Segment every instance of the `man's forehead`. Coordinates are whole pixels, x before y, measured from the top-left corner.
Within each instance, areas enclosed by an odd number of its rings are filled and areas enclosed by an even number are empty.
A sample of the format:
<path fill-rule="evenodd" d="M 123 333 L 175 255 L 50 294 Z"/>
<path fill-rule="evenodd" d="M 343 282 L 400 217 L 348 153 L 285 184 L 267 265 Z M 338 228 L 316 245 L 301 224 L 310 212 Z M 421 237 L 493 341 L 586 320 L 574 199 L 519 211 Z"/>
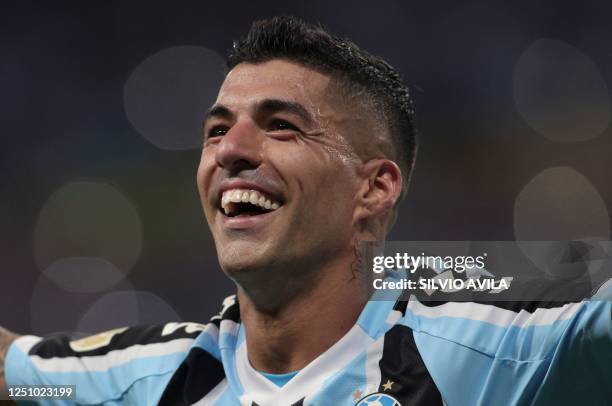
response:
<path fill-rule="evenodd" d="M 285 60 L 273 60 L 257 64 L 247 63 L 242 63 L 233 68 L 226 77 L 220 89 L 216 102 L 228 106 L 234 105 L 238 107 L 242 105 L 246 107 L 264 99 L 273 99 L 292 100 L 302 104 L 307 108 L 319 108 L 321 104 L 325 102 L 325 94 L 330 81 L 329 76 L 304 66 Z"/>

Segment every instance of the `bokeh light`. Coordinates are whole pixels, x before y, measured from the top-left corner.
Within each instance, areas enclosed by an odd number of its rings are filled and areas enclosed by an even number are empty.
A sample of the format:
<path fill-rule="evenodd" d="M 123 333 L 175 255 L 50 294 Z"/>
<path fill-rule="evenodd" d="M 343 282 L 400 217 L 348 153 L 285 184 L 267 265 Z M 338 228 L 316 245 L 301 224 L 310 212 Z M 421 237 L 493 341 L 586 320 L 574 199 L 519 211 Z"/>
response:
<path fill-rule="evenodd" d="M 536 176 L 525 186 L 516 199 L 514 210 L 514 234 L 519 246 L 525 255 L 540 269 L 558 276 L 574 276 L 587 271 L 597 279 L 602 265 L 601 259 L 606 258 L 606 253 L 592 258 L 585 264 L 570 264 L 562 258 L 572 248 L 567 243 L 561 247 L 556 241 L 570 241 L 583 242 L 585 246 L 600 247 L 599 242 L 610 239 L 610 218 L 605 202 L 596 188 L 581 174 L 571 167 L 557 167 L 544 170 Z M 534 244 L 527 241 L 544 241 L 540 244 Z"/>
<path fill-rule="evenodd" d="M 202 143 L 202 130 L 201 125 L 206 111 L 213 103 L 223 78 L 225 66 L 223 59 L 215 52 L 204 47 L 194 46 L 175 46 L 158 52 L 141 62 L 132 72 L 124 87 L 124 106 L 128 119 L 136 130 L 146 139 L 159 148 L 167 150 L 182 150 L 200 147 Z"/>
<path fill-rule="evenodd" d="M 83 318 L 86 311 L 107 294 L 114 292 L 120 292 L 134 290 L 132 285 L 126 278 L 118 282 L 113 291 L 99 292 L 71 292 L 67 291 L 44 275 L 40 275 L 33 288 L 29 310 L 31 329 L 27 330 L 36 335 L 47 335 L 60 332 L 81 336 L 93 332 L 84 330 L 80 331 L 77 328 Z M 127 308 L 116 312 L 116 315 L 109 315 L 109 317 L 123 317 L 127 320 L 131 310 Z M 106 326 L 101 325 L 101 330 Z M 129 320 L 134 320 L 133 316 Z"/>
<path fill-rule="evenodd" d="M 516 198 L 514 209 L 514 232 L 516 240 L 577 240 L 597 237 L 608 240 L 610 233 L 610 221 L 607 207 L 601 195 L 590 181 L 574 169 L 569 167 L 556 167 L 546 169 L 533 178 L 523 189 Z"/>
<path fill-rule="evenodd" d="M 540 39 L 526 49 L 516 63 L 514 73 L 514 96 L 517 110 L 528 124 L 536 131 L 550 140 L 563 142 L 582 141 L 598 136 L 608 127 L 610 118 L 610 98 L 606 83 L 598 67 L 589 57 L 573 46 L 557 40 Z"/>
<path fill-rule="evenodd" d="M 84 257 L 76 256 L 58 259 L 43 271 L 46 276 L 64 289 L 71 292 L 96 292 L 106 290 L 111 287 L 124 278 L 125 274 L 106 259 L 97 257 Z"/>
<path fill-rule="evenodd" d="M 41 210 L 34 231 L 34 251 L 37 264 L 47 277 L 66 290 L 86 292 L 106 289 L 117 283 L 125 273 L 129 272 L 140 256 L 142 243 L 142 234 L 140 217 L 136 208 L 125 196 L 114 187 L 106 183 L 77 181 L 64 185 L 49 198 Z"/>
<path fill-rule="evenodd" d="M 111 292 L 96 301 L 84 314 L 76 327 L 77 332 L 89 334 L 124 326 L 132 326 L 142 324 L 154 324 L 173 321 L 181 321 L 177 312 L 166 301 L 154 294 L 147 291 L 127 291 Z"/>

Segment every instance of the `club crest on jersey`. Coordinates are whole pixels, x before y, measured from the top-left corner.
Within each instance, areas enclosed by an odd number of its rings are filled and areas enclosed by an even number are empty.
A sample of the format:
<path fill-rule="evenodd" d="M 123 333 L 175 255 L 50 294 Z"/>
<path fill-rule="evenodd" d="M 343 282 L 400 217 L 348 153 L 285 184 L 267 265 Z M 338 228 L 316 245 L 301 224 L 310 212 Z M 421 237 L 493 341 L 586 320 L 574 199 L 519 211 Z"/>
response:
<path fill-rule="evenodd" d="M 381 393 L 375 393 L 368 395 L 358 401 L 354 406 L 401 406 L 401 404 L 398 400 L 391 396 L 387 394 Z"/>

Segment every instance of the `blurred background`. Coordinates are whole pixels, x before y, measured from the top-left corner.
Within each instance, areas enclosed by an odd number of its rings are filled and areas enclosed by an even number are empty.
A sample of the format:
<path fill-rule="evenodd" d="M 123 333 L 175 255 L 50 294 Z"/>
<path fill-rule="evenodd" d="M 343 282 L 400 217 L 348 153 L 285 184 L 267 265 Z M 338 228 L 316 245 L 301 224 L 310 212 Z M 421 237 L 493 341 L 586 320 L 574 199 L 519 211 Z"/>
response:
<path fill-rule="evenodd" d="M 610 127 L 612 72 L 612 4 L 604 2 L 467 2 L 353 1 L 345 3 L 324 1 L 296 2 L 168 2 L 163 5 L 117 1 L 4 3 L 0 19 L 0 291 L 0 324 L 22 333 L 47 334 L 66 330 L 80 335 L 123 325 L 182 320 L 203 322 L 219 310 L 222 298 L 235 290 L 218 267 L 215 250 L 200 207 L 195 180 L 202 138 L 201 121 L 223 78 L 224 55 L 236 38 L 247 31 L 252 20 L 287 13 L 318 21 L 392 63 L 414 89 L 421 146 L 411 187 L 390 240 L 556 240 L 580 238 L 610 238 L 612 131 Z"/>

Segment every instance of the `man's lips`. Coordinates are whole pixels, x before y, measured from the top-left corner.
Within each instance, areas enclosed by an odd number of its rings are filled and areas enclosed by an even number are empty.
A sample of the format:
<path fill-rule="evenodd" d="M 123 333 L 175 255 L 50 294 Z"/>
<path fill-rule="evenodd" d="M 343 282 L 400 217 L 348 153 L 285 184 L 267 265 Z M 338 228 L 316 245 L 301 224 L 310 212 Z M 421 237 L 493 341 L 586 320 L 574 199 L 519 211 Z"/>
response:
<path fill-rule="evenodd" d="M 266 212 L 255 215 L 240 215 L 233 217 L 226 216 L 222 211 L 217 211 L 217 217 L 223 228 L 231 230 L 252 230 L 264 226 L 272 221 L 273 219 L 281 209 L 280 207 L 278 210 Z"/>

